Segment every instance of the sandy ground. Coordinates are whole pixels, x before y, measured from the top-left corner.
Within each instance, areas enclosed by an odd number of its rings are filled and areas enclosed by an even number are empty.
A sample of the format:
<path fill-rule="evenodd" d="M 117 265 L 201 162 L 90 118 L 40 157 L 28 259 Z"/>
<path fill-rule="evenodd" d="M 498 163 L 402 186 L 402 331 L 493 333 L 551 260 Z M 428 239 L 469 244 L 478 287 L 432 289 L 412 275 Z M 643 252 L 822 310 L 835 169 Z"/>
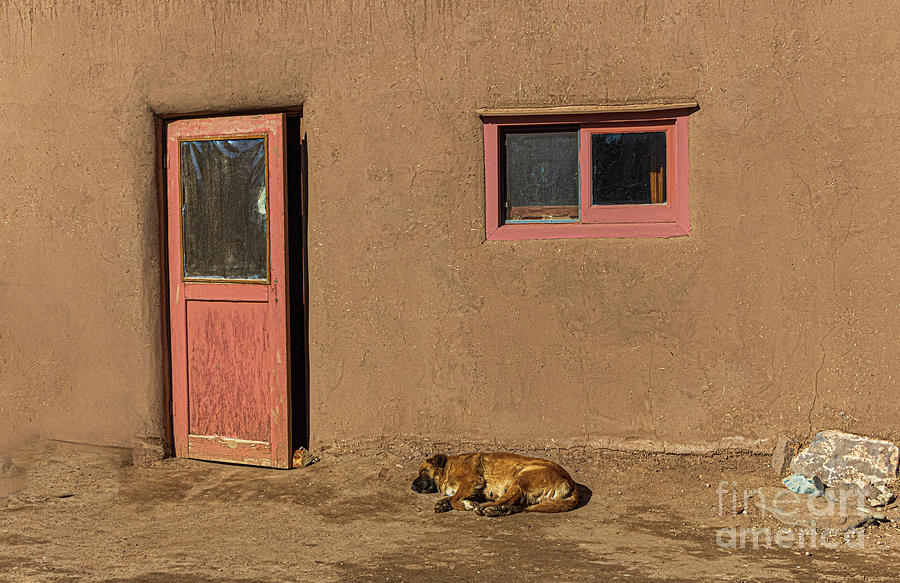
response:
<path fill-rule="evenodd" d="M 570 513 L 489 518 L 461 512 L 434 514 L 435 495 L 417 495 L 409 488 L 419 462 L 432 451 L 460 452 L 468 446 L 409 445 L 396 442 L 343 446 L 316 452 L 322 460 L 306 468 L 282 471 L 178 459 L 165 460 L 150 467 L 132 467 L 130 451 L 45 441 L 30 443 L 6 453 L 0 488 L 0 581 L 214 582 L 339 581 L 574 581 L 897 581 L 900 532 L 895 524 L 883 524 L 852 535 L 848 542 L 814 541 L 782 548 L 760 536 L 755 549 L 750 535 L 741 546 L 740 528 L 768 528 L 773 536 L 782 527 L 749 505 L 743 514 L 743 491 L 778 483 L 765 457 L 742 455 L 688 456 L 631 454 L 574 450 L 534 452 L 562 463 L 591 496 L 586 504 Z"/>

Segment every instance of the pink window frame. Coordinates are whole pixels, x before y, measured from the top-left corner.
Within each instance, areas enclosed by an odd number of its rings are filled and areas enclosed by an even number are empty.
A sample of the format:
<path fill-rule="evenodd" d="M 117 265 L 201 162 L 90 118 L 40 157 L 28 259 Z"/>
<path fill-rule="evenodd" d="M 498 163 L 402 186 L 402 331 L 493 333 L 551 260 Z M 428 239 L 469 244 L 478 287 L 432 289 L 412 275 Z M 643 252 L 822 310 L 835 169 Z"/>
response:
<path fill-rule="evenodd" d="M 484 140 L 486 232 L 486 240 L 512 240 L 568 238 L 662 238 L 688 235 L 690 231 L 688 182 L 689 172 L 688 110 L 671 110 L 647 113 L 579 114 L 518 116 L 483 116 Z M 520 223 L 504 224 L 500 206 L 500 150 L 499 137 L 501 128 L 550 125 L 579 125 L 580 222 L 566 223 Z M 647 132 L 665 131 L 667 144 L 666 199 L 665 204 L 591 206 L 590 135 L 600 133 Z"/>

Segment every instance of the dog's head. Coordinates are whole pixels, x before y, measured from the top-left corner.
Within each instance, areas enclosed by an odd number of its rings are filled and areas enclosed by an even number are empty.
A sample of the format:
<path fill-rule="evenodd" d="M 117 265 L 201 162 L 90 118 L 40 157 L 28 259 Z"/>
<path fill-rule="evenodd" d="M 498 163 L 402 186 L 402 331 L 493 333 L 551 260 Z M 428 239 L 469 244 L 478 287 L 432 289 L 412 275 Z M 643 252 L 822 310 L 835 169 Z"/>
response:
<path fill-rule="evenodd" d="M 447 460 L 447 456 L 443 454 L 438 454 L 429 458 L 420 465 L 418 477 L 412 483 L 411 489 L 418 493 L 433 493 L 438 492 L 438 487 L 436 481 L 443 473 Z"/>

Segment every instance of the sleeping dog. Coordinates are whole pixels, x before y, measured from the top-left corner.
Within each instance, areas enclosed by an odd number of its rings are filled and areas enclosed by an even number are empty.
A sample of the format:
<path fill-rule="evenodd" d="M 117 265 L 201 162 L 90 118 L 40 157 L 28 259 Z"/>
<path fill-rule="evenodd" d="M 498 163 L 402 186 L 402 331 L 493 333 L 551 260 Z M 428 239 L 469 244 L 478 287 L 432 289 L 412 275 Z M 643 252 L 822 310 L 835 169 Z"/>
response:
<path fill-rule="evenodd" d="M 510 453 L 472 453 L 456 455 L 437 454 L 427 459 L 420 467 L 418 477 L 412 482 L 412 489 L 418 493 L 429 493 L 440 492 L 446 496 L 437 502 L 434 512 L 445 512 L 451 509 L 462 510 L 473 510 L 477 514 L 487 516 L 503 516 L 522 511 L 529 512 L 563 512 L 576 507 L 579 502 L 579 488 L 566 470 L 552 461 L 536 458 L 530 458 Z"/>

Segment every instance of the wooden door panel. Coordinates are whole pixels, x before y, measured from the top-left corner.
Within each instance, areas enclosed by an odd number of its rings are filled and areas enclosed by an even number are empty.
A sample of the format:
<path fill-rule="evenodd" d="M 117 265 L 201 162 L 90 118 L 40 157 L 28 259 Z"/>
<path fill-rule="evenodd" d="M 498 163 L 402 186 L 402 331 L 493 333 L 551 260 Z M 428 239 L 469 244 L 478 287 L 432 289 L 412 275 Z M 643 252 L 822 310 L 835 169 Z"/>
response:
<path fill-rule="evenodd" d="M 189 435 L 186 442 L 187 457 L 210 461 L 216 461 L 268 467 L 273 466 L 273 460 L 270 442 L 262 442 L 210 436 Z"/>
<path fill-rule="evenodd" d="M 167 185 L 173 422 L 176 456 L 288 468 L 291 464 L 288 293 L 285 221 L 285 119 L 282 114 L 178 120 L 167 126 Z"/>
<path fill-rule="evenodd" d="M 269 397 L 273 392 L 271 367 L 267 365 L 268 352 L 266 344 L 267 330 L 265 325 L 266 305 L 262 303 L 189 301 L 187 305 L 189 412 L 189 431 L 191 435 L 225 437 L 257 441 L 268 441 L 270 433 Z"/>

